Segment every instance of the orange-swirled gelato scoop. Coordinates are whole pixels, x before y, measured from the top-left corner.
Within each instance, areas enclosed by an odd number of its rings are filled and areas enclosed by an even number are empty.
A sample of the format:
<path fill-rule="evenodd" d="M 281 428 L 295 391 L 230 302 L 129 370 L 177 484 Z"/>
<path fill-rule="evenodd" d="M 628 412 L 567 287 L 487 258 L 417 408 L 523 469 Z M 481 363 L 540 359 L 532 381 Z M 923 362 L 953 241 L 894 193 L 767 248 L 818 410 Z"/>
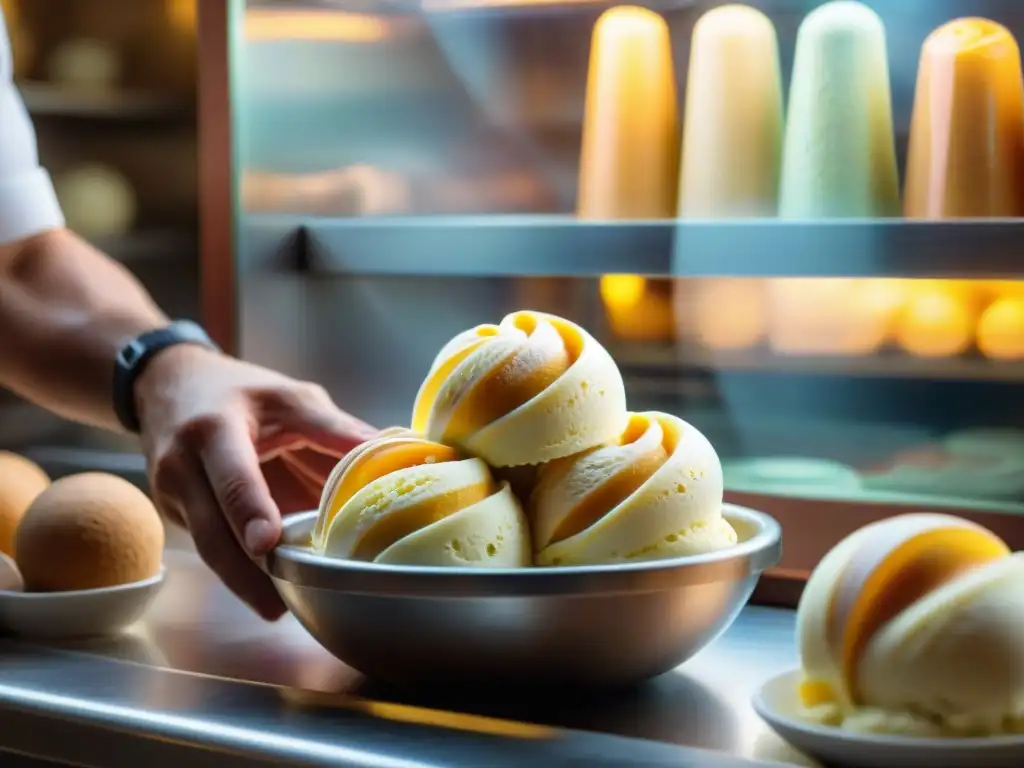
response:
<path fill-rule="evenodd" d="M 723 475 L 719 457 L 705 436 L 685 421 L 663 413 L 631 413 L 626 427 L 612 442 L 577 455 L 553 461 L 541 467 L 528 511 L 533 527 L 536 564 L 553 566 L 635 561 L 700 554 L 728 547 L 738 542 L 736 532 L 722 515 Z"/>
<path fill-rule="evenodd" d="M 855 532 L 829 552 L 812 574 L 799 604 L 797 633 L 804 675 L 799 697 L 811 716 L 826 719 L 849 730 L 930 735 L 989 735 L 1024 726 L 1024 557 L 1013 553 L 993 532 L 971 522 L 944 514 L 910 514 L 883 520 Z"/>
<path fill-rule="evenodd" d="M 622 431 L 627 420 L 624 385 L 620 372 L 606 349 L 577 324 L 549 314 L 522 310 L 507 316 L 497 325 L 480 325 L 455 337 L 441 349 L 419 391 L 413 408 L 412 429 L 439 443 L 456 446 L 497 468 L 539 464 L 584 451 L 616 438 Z"/>
<path fill-rule="evenodd" d="M 464 458 L 457 449 L 427 440 L 406 429 L 388 429 L 347 455 L 333 470 L 324 488 L 312 541 L 314 550 L 328 556 L 380 563 L 437 566 L 495 568 L 517 567 L 530 565 L 530 534 L 523 510 L 507 484 L 496 482 L 487 464 L 477 458 Z"/>

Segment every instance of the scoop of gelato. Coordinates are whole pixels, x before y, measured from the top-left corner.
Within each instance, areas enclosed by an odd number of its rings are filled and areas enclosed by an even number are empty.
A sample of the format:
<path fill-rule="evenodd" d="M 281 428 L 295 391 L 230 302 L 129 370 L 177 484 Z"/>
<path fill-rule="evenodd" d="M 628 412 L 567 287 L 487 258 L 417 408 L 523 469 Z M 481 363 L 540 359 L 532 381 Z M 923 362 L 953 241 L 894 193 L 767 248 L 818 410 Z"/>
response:
<path fill-rule="evenodd" d="M 579 326 L 556 316 L 524 310 L 506 317 L 497 325 L 482 325 L 458 335 L 441 349 L 419 391 L 414 405 L 412 428 L 430 440 L 460 448 L 496 467 L 510 467 L 544 463 L 593 448 L 618 437 L 628 419 L 623 381 L 618 368 L 604 347 Z"/>
<path fill-rule="evenodd" d="M 537 564 L 552 566 L 634 561 L 701 554 L 736 544 L 737 534 L 722 514 L 724 488 L 720 460 L 707 438 L 697 429 L 678 418 L 662 413 L 630 413 L 625 429 L 607 444 L 545 464 L 539 470 L 530 505 Z"/>
<path fill-rule="evenodd" d="M 798 634 L 804 677 L 799 696 L 813 719 L 830 709 L 830 719 L 848 730 L 915 734 L 924 722 L 938 734 L 985 735 L 1019 730 L 1024 706 L 1024 555 L 1011 553 L 1006 544 L 986 528 L 949 515 L 917 514 L 896 517 L 867 526 L 845 539 L 824 558 L 807 583 L 798 611 Z"/>
<path fill-rule="evenodd" d="M 394 428 L 385 431 L 347 455 L 334 469 L 324 488 L 312 541 L 314 550 L 328 556 L 378 563 L 491 568 L 518 567 L 530 564 L 530 534 L 523 510 L 507 483 L 497 483 L 486 463 L 477 458 L 466 458 L 456 449 L 423 438 L 408 430 Z"/>

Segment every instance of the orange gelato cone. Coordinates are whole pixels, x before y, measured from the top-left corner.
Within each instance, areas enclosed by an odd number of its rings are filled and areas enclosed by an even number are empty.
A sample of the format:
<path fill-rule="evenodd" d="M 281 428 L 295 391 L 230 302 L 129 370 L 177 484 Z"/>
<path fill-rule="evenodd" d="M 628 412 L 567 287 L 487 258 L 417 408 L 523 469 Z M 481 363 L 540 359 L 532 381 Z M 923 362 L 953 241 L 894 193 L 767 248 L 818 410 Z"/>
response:
<path fill-rule="evenodd" d="M 931 219 L 978 217 L 1014 217 L 1024 215 L 1024 95 L 1019 48 L 1012 34 L 1003 26 L 980 17 L 955 20 L 935 30 L 925 42 L 921 54 L 910 137 L 905 193 L 905 215 L 909 218 Z"/>
<path fill-rule="evenodd" d="M 671 218 L 675 213 L 678 155 L 678 111 L 669 32 L 665 19 L 650 10 L 623 5 L 604 12 L 593 27 L 580 166 L 578 213 L 581 218 L 596 219 Z"/>
<path fill-rule="evenodd" d="M 578 196 L 578 216 L 587 219 L 657 219 L 674 217 L 676 211 L 679 145 L 678 108 L 669 30 L 664 18 L 647 9 L 622 5 L 605 11 L 595 24 L 592 37 L 583 131 Z M 673 335 L 670 281 L 645 281 L 629 275 L 602 277 L 601 290 L 609 322 L 616 335 L 633 339 L 666 339 Z M 637 286 L 643 288 L 631 301 L 608 302 L 607 296 L 618 296 Z"/>

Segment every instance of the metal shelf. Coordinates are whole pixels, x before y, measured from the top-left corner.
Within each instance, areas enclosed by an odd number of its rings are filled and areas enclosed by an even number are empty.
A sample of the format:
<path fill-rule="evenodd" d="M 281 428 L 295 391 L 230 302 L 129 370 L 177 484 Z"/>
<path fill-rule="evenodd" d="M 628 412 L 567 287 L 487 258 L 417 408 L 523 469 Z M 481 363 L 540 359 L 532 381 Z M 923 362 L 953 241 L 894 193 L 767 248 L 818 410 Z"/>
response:
<path fill-rule="evenodd" d="M 1024 219 L 972 220 L 937 222 L 894 220 L 845 220 L 805 222 L 775 220 L 590 222 L 567 216 L 495 216 L 324 219 L 304 221 L 305 266 L 315 274 L 348 276 L 587 277 L 615 273 L 686 277 L 738 276 L 759 277 L 877 277 L 1014 279 L 1024 277 Z"/>
<path fill-rule="evenodd" d="M 1009 362 L 989 360 L 973 354 L 939 359 L 920 358 L 888 350 L 864 356 L 778 354 L 763 348 L 739 351 L 726 350 L 716 351 L 689 344 L 679 347 L 670 343 L 630 343 L 614 341 L 606 344 L 625 374 L 645 378 L 652 376 L 664 386 L 665 381 L 658 377 L 670 376 L 668 386 L 676 386 L 675 374 L 683 370 L 703 369 L 708 371 L 789 374 L 832 375 L 846 378 L 888 378 L 1017 383 L 1024 381 L 1024 362 Z"/>

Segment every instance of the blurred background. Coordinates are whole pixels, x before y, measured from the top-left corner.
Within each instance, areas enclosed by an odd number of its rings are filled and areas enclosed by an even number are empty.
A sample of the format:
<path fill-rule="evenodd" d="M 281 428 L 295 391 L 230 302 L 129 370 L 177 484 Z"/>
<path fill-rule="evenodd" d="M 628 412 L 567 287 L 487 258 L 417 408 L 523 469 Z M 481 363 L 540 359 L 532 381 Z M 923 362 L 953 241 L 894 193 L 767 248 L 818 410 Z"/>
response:
<path fill-rule="evenodd" d="M 677 412 L 708 433 L 725 461 L 730 489 L 816 497 L 949 500 L 1024 513 L 1024 281 L 902 279 L 895 268 L 864 279 L 780 278 L 670 279 L 673 257 L 711 264 L 802 252 L 835 262 L 902 250 L 906 231 L 916 232 L 911 259 L 970 263 L 1022 248 L 1021 210 L 968 224 L 882 227 L 860 220 L 835 239 L 801 221 L 763 230 L 776 239 L 766 246 L 733 222 L 681 227 L 611 228 L 612 240 L 576 215 L 591 35 L 606 2 L 529 0 L 236 0 L 232 93 L 239 201 L 236 224 L 241 238 L 238 253 L 208 254 L 212 261 L 236 261 L 237 279 L 209 309 L 238 318 L 238 350 L 245 358 L 323 383 L 345 407 L 378 425 L 406 422 L 411 401 L 435 351 L 457 331 L 523 307 L 559 313 L 585 325 L 609 347 L 622 369 L 633 408 Z M 37 126 L 42 162 L 51 170 L 69 225 L 133 270 L 172 317 L 199 317 L 196 0 L 2 0 L 13 42 L 16 78 Z M 868 0 L 886 24 L 897 165 L 905 168 L 921 46 L 934 29 L 958 16 L 984 15 L 1024 34 L 1024 5 L 1017 0 Z M 71 425 L 0 393 L 0 446 L 22 450 L 58 475 L 65 466 L 142 473 L 134 441 Z M 722 0 L 665 0 L 653 3 L 669 27 L 679 103 L 685 99 L 692 34 L 699 19 Z M 786 90 L 800 23 L 822 0 L 747 0 L 770 16 L 777 30 Z M 262 233 L 302 225 L 314 247 L 287 264 L 263 258 Z M 640 271 L 653 260 L 643 249 L 665 252 L 649 275 L 603 275 L 585 265 L 596 250 L 613 253 L 622 272 Z M 546 264 L 558 277 L 533 276 L 524 264 Z"/>
<path fill-rule="evenodd" d="M 37 129 L 41 161 L 50 171 L 69 226 L 133 271 L 172 317 L 199 318 L 196 84 L 196 0 L 0 0 L 11 36 L 15 78 Z M 24 450 L 30 443 L 55 472 L 64 462 L 76 463 L 79 448 L 102 449 L 87 464 L 110 462 L 132 468 L 142 464 L 119 452 L 135 449 L 135 441 L 69 424 L 0 391 L 0 446 Z"/>

